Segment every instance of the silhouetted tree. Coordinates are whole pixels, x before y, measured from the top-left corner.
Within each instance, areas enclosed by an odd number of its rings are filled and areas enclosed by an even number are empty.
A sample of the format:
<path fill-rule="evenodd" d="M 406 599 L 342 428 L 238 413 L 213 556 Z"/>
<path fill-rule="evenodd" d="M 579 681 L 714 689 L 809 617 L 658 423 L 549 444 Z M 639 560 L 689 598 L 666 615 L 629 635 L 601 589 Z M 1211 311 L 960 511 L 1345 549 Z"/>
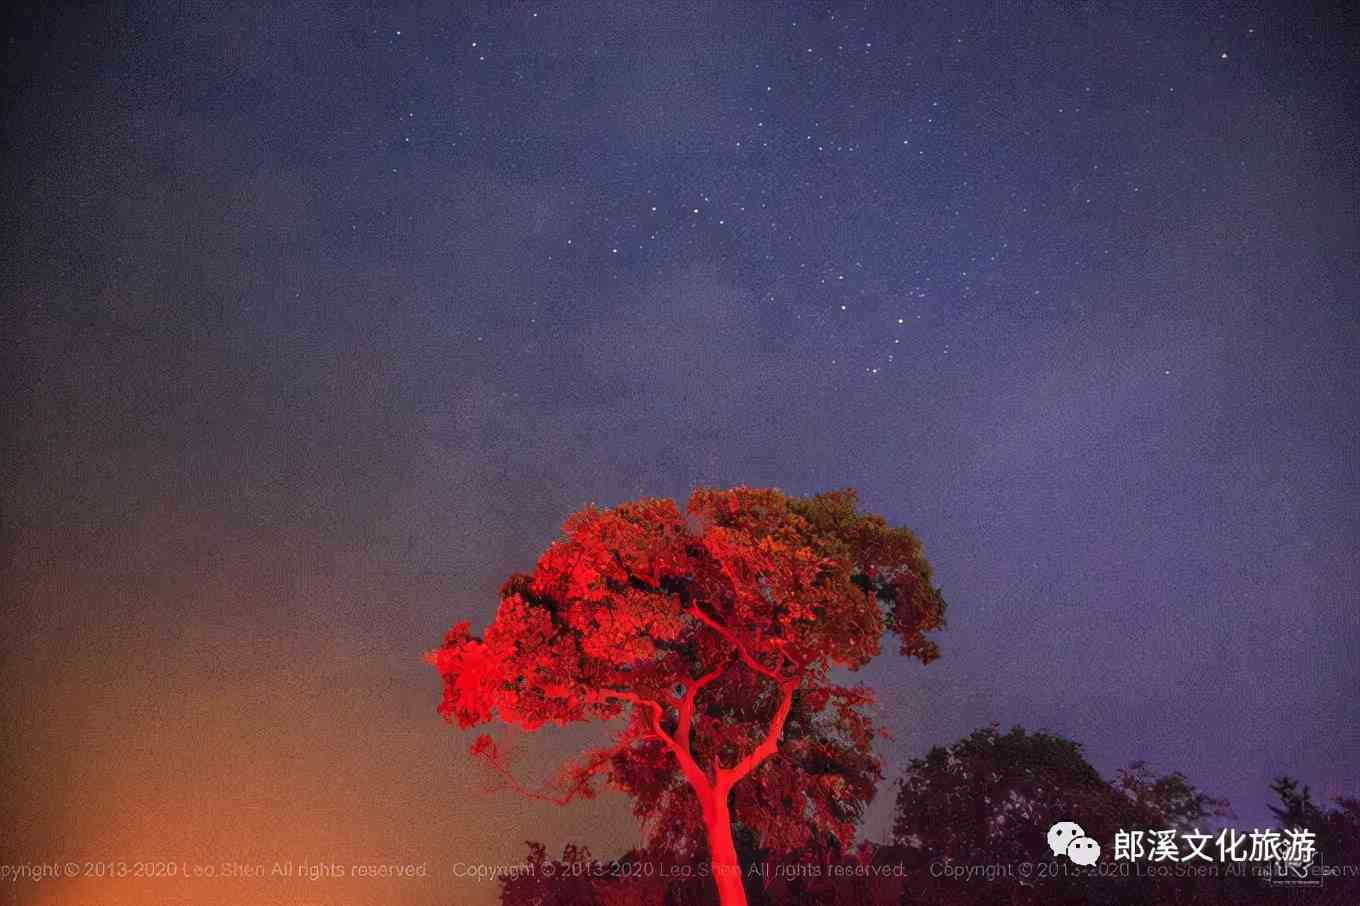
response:
<path fill-rule="evenodd" d="M 1316 862 L 1325 869 L 1336 870 L 1323 878 L 1321 888 L 1313 897 L 1318 902 L 1360 904 L 1360 799 L 1352 797 L 1336 797 L 1331 807 L 1314 803 L 1309 786 L 1300 786 L 1298 780 L 1286 774 L 1275 778 L 1270 787 L 1280 801 L 1269 806 L 1282 828 L 1311 830 L 1315 835 Z"/>
<path fill-rule="evenodd" d="M 927 901 L 955 904 L 1007 904 L 1195 902 L 1187 894 L 1195 883 L 1125 883 L 1119 878 L 1069 878 L 1061 875 L 1070 863 L 1052 858 L 1046 839 L 1048 829 L 1058 821 L 1076 821 L 1089 836 L 1108 846 L 1118 830 L 1182 828 L 1227 814 L 1225 802 L 1198 792 L 1179 772 L 1159 777 L 1137 762 L 1112 783 L 1102 778 L 1086 759 L 1079 743 L 1045 733 L 1028 733 L 1018 726 L 1003 734 L 995 725 L 976 731 L 954 745 L 935 748 L 910 763 L 899 785 L 893 835 L 913 873 L 911 888 Z M 1003 873 L 965 883 L 945 873 L 944 866 L 1013 866 L 1049 862 L 1059 867 L 1058 877 L 1039 870 L 1027 878 Z"/>
<path fill-rule="evenodd" d="M 566 767 L 550 791 L 528 791 L 513 777 L 489 735 L 471 746 L 513 787 L 557 803 L 592 794 L 598 776 L 632 796 L 652 842 L 679 855 L 706 850 L 722 906 L 747 903 L 733 832 L 734 823 L 748 829 L 765 849 L 788 851 L 834 839 L 846 847 L 882 773 L 872 747 L 876 729 L 866 710 L 873 700 L 868 689 L 842 685 L 831 676 L 834 666 L 856 670 L 878 654 L 885 631 L 899 636 L 901 653 L 929 663 L 939 652 L 925 633 L 943 626 L 944 605 L 914 535 L 875 516 L 858 513 L 852 490 L 804 499 L 744 487 L 726 491 L 700 489 L 690 497 L 687 519 L 670 500 L 644 500 L 601 511 L 589 507 L 566 520 L 562 538 L 541 555 L 533 574 L 514 574 L 502 587 L 500 609 L 482 639 L 471 635 L 468 623 L 456 624 L 429 659 L 445 680 L 441 714 L 466 728 L 499 719 L 530 731 L 549 723 L 628 718 L 613 744 Z"/>
<path fill-rule="evenodd" d="M 1131 800 L 1136 814 L 1150 826 L 1187 830 L 1205 826 L 1207 822 L 1232 815 L 1228 802 L 1199 791 L 1178 771 L 1159 776 L 1152 772 L 1146 763 L 1140 760 L 1118 770 L 1114 787 Z"/>

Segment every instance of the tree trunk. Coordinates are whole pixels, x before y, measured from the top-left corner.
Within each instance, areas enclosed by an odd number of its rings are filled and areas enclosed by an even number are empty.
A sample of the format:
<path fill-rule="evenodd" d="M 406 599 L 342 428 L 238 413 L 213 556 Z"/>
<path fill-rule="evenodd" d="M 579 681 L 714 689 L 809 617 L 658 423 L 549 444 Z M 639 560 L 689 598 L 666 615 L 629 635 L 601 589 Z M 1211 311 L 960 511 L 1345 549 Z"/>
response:
<path fill-rule="evenodd" d="M 732 835 L 729 802 L 729 789 L 719 785 L 703 800 L 703 816 L 706 828 L 713 877 L 717 887 L 720 906 L 747 906 L 741 866 L 738 860 Z"/>

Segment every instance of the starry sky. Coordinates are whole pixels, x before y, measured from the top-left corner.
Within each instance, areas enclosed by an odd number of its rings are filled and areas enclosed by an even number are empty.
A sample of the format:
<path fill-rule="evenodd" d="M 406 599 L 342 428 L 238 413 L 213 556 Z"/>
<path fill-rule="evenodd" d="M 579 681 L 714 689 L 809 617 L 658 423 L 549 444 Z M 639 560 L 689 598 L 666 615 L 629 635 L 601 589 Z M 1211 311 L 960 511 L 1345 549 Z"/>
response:
<path fill-rule="evenodd" d="M 853 485 L 865 505 L 920 535 L 951 608 L 940 661 L 925 668 L 887 655 L 865 671 L 895 737 L 880 749 L 893 776 L 908 759 L 993 721 L 1075 738 L 1103 773 L 1142 757 L 1232 801 L 1243 827 L 1266 824 L 1269 777 L 1288 770 L 1324 797 L 1360 794 L 1360 489 L 1357 19 L 1320 6 L 1254 3 L 640 3 L 35 5 L 9 13 L 6 47 L 3 297 L 3 638 L 0 861 L 419 862 L 429 873 L 419 880 L 74 879 L 17 888 L 20 903 L 443 903 L 492 904 L 495 885 L 458 877 L 456 866 L 518 861 L 526 838 L 617 854 L 637 837 L 619 797 L 561 809 L 488 792 L 462 736 L 437 720 L 438 679 L 419 658 L 455 620 L 488 621 L 504 576 L 528 567 L 574 508 L 740 483 L 806 493 Z M 571 729 L 520 743 L 532 766 L 599 737 Z M 892 797 L 886 784 L 864 834 L 882 838 Z"/>

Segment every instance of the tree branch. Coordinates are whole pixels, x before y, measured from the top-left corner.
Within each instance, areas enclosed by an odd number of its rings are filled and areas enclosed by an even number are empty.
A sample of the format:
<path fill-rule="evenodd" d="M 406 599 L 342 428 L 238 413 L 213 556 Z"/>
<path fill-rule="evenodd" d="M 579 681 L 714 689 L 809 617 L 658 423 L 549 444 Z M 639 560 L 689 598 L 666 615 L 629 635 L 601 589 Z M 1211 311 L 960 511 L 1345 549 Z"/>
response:
<path fill-rule="evenodd" d="M 730 769 L 724 769 L 718 766 L 716 770 L 715 784 L 719 789 L 728 790 L 737 782 L 748 775 L 767 759 L 777 752 L 779 740 L 791 709 L 793 694 L 798 684 L 796 677 L 780 681 L 781 695 L 780 703 L 768 726 L 764 739 L 758 744 L 754 750 Z"/>
<path fill-rule="evenodd" d="M 687 744 L 682 747 L 675 737 L 665 731 L 661 724 L 664 709 L 661 703 L 630 692 L 619 690 L 601 690 L 587 696 L 593 700 L 605 700 L 612 699 L 630 702 L 638 707 L 647 707 L 650 711 L 650 726 L 653 734 L 665 744 L 676 757 L 686 778 L 697 791 L 706 791 L 710 785 L 709 779 L 692 757 Z"/>
<path fill-rule="evenodd" d="M 726 658 L 718 666 L 700 677 L 688 686 L 677 709 L 678 717 L 675 737 L 680 746 L 687 752 L 691 752 L 691 730 L 694 711 L 698 692 L 725 672 L 727 665 Z"/>
<path fill-rule="evenodd" d="M 775 671 L 766 667 L 757 660 L 742 642 L 725 627 L 700 609 L 697 604 L 690 603 L 690 612 L 693 616 L 711 628 L 736 649 L 743 662 L 754 671 L 782 684 L 785 678 Z"/>
<path fill-rule="evenodd" d="M 563 791 L 555 795 L 548 792 L 530 789 L 522 784 L 510 770 L 499 750 L 488 736 L 483 736 L 472 749 L 474 756 L 481 758 L 504 783 L 522 796 L 560 806 L 566 805 L 579 796 L 589 794 L 589 780 L 607 765 L 612 757 L 629 746 L 631 741 L 620 742 L 611 748 L 592 752 L 586 763 L 573 770 L 563 772 L 573 781 Z"/>
<path fill-rule="evenodd" d="M 520 795 L 532 799 L 551 803 L 559 806 L 563 806 L 571 802 L 582 790 L 581 786 L 574 787 L 557 796 L 527 788 L 503 765 L 493 758 L 485 758 L 486 763 L 506 784 Z"/>

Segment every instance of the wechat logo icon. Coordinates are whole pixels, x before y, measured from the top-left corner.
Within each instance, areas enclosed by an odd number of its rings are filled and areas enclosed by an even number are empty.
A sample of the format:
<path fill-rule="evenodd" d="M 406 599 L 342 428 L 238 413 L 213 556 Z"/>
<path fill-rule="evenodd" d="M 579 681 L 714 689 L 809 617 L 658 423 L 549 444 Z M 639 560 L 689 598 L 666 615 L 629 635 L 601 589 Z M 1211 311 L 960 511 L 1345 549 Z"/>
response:
<path fill-rule="evenodd" d="M 1060 821 L 1051 826 L 1047 834 L 1047 841 L 1050 849 L 1054 856 L 1065 855 L 1075 864 L 1087 866 L 1095 864 L 1100 857 L 1100 846 L 1095 840 L 1087 836 L 1079 824 L 1069 821 Z"/>

